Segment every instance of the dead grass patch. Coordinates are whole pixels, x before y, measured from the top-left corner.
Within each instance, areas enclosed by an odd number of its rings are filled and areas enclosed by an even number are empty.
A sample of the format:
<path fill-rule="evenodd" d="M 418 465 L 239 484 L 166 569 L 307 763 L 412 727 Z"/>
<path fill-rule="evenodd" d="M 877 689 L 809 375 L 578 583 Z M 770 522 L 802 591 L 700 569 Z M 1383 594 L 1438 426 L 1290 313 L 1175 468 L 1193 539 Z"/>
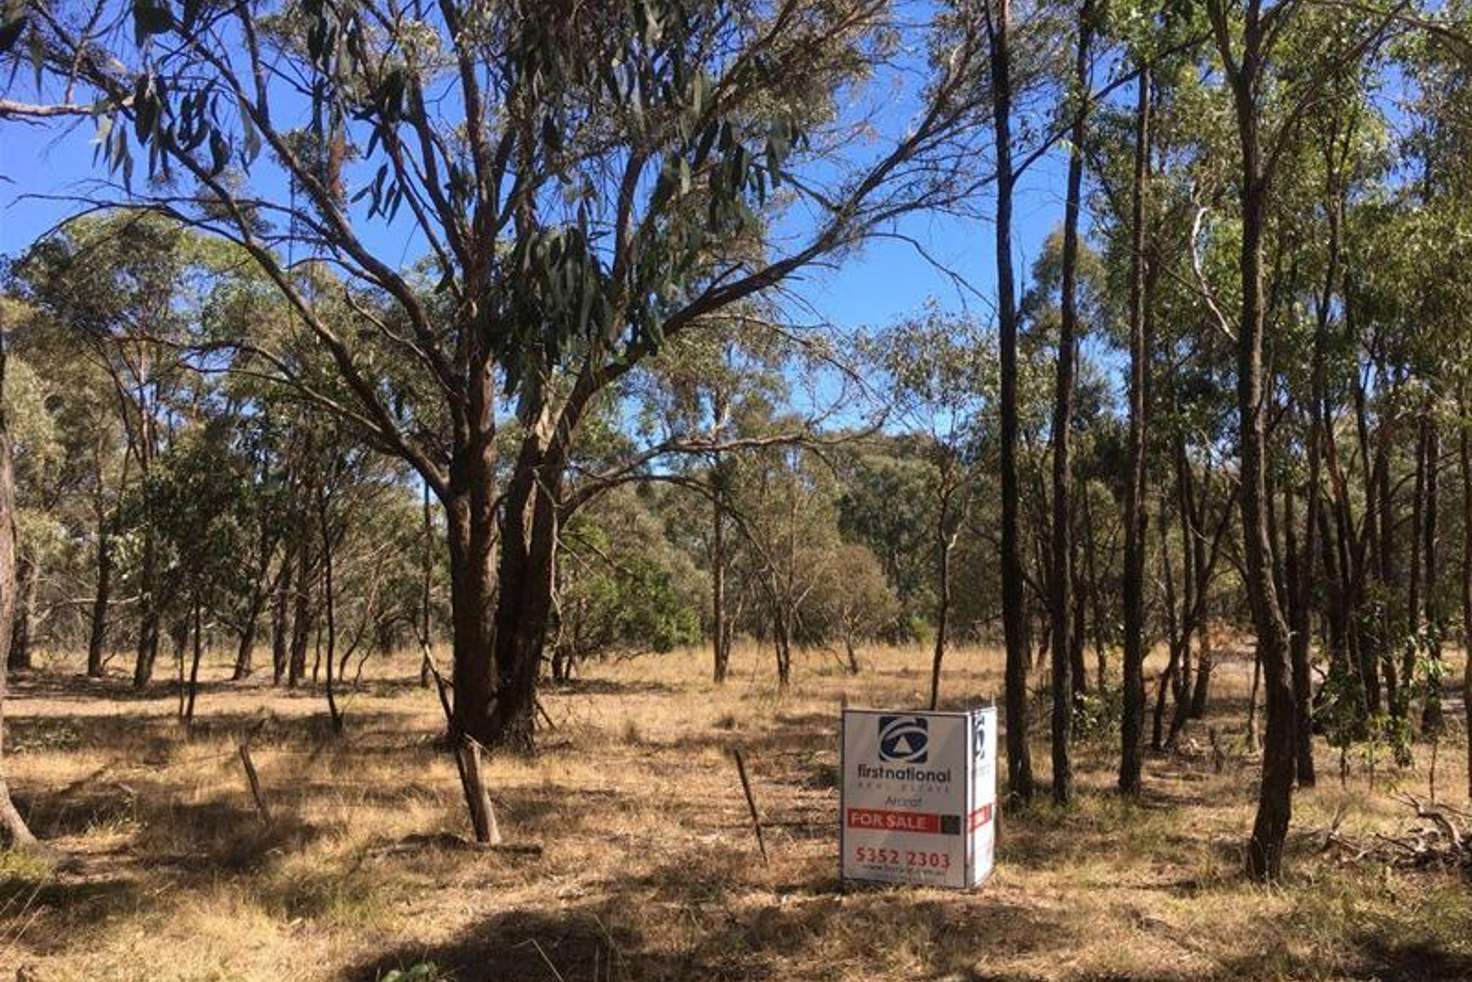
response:
<path fill-rule="evenodd" d="M 280 692 L 259 681 L 229 684 L 224 663 L 208 663 L 198 726 L 186 736 L 175 722 L 169 684 L 136 695 L 119 675 L 97 684 L 64 674 L 77 666 L 53 657 L 53 673 L 17 680 L 8 765 L 22 810 L 72 861 L 68 864 L 0 854 L 0 973 L 25 967 L 36 979 L 378 979 L 397 971 L 424 980 L 914 979 L 1472 978 L 1472 893 L 1461 876 L 1348 867 L 1306 833 L 1342 814 L 1344 827 L 1365 835 L 1405 819 L 1388 780 L 1425 793 L 1425 769 L 1379 772 L 1374 793 L 1358 768 L 1340 789 L 1331 752 L 1321 751 L 1322 787 L 1297 795 L 1289 882 L 1266 890 L 1240 876 L 1242 843 L 1253 813 L 1257 763 L 1246 746 L 1216 772 L 1203 726 L 1240 743 L 1250 663 L 1227 660 L 1217 668 L 1217 713 L 1189 730 L 1178 755 L 1147 760 L 1145 797 L 1131 802 L 1114 793 L 1114 736 L 1080 744 L 1077 804 L 1060 810 L 1044 798 L 1006 813 L 995 877 L 978 893 L 838 887 L 836 850 L 838 705 L 917 706 L 929 676 L 926 651 L 881 649 L 864 652 L 865 673 L 850 677 L 818 653 L 799 663 L 789 692 L 775 690 L 769 652 L 741 647 L 725 687 L 707 682 L 707 653 L 689 651 L 588 668 L 583 676 L 544 695 L 550 719 L 538 758 L 496 758 L 490 765 L 493 798 L 510 839 L 543 846 L 540 858 L 455 848 L 466 823 L 452 764 L 438 746 L 443 723 L 435 695 L 416 686 L 416 658 L 371 663 L 365 685 L 348 698 L 348 734 L 330 736 L 319 691 Z M 1000 653 L 977 647 L 948 655 L 947 705 L 963 705 L 1000 694 Z M 768 831 L 769 866 L 759 859 L 729 750 L 741 747 Z M 275 821 L 263 823 L 246 788 L 235 747 L 247 732 Z M 1443 789 L 1459 787 L 1466 768 L 1460 740 L 1446 740 L 1438 763 Z M 1046 781 L 1046 724 L 1034 727 L 1034 762 Z"/>

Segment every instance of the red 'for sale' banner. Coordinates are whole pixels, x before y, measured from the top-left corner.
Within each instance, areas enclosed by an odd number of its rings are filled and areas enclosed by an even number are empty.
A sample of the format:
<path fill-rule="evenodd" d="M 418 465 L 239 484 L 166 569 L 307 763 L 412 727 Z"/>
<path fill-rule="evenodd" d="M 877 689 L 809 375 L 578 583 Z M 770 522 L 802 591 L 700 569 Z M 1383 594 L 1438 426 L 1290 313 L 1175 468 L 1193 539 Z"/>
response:
<path fill-rule="evenodd" d="M 942 829 L 941 815 L 915 812 L 849 808 L 847 812 L 847 827 L 857 829 L 875 829 L 923 833 L 940 833 Z"/>

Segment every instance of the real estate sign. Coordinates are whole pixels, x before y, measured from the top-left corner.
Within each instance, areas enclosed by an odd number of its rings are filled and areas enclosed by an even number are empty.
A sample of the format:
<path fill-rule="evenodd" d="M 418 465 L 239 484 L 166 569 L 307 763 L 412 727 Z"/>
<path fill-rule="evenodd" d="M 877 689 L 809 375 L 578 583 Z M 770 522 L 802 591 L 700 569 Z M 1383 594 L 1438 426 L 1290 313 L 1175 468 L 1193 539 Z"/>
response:
<path fill-rule="evenodd" d="M 845 709 L 842 716 L 840 849 L 842 879 L 912 884 L 965 889 L 979 885 L 991 872 L 995 838 L 996 710 L 989 707 L 963 712 L 929 712 Z"/>

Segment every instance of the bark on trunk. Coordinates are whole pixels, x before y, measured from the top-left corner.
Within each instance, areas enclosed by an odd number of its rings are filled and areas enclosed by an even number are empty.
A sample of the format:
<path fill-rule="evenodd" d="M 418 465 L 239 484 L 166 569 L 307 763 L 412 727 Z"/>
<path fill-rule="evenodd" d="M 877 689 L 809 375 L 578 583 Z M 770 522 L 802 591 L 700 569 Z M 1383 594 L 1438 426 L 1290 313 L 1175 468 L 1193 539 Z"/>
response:
<path fill-rule="evenodd" d="M 1201 719 L 1205 716 L 1209 701 L 1209 689 L 1214 660 L 1210 640 L 1209 618 L 1204 612 L 1199 628 L 1198 643 L 1199 651 L 1198 664 L 1191 696 L 1189 715 L 1191 719 Z"/>
<path fill-rule="evenodd" d="M 429 483 L 425 482 L 423 486 L 423 498 L 422 502 L 424 549 L 422 558 L 419 633 L 421 652 L 420 686 L 427 689 L 431 682 L 433 668 L 431 646 L 431 585 L 433 562 L 433 531 Z"/>
<path fill-rule="evenodd" d="M 1438 479 L 1440 447 L 1439 430 L 1434 416 L 1427 419 L 1424 534 L 1425 590 L 1424 608 L 1426 625 L 1426 658 L 1438 663 L 1442 656 L 1441 647 L 1444 628 L 1439 593 L 1439 514 Z M 1427 687 L 1423 712 L 1423 731 L 1429 734 L 1437 734 L 1442 724 L 1441 694 L 1439 684 L 1433 683 Z"/>
<path fill-rule="evenodd" d="M 246 678 L 253 672 L 253 654 L 258 628 L 259 617 L 265 605 L 269 591 L 263 587 L 257 587 L 252 596 L 239 636 L 236 656 L 232 679 L 238 681 Z"/>
<path fill-rule="evenodd" d="M 1463 617 L 1464 668 L 1463 687 L 1464 706 L 1468 714 L 1467 731 L 1468 770 L 1467 775 L 1468 798 L 1472 800 L 1472 438 L 1464 425 L 1460 432 L 1459 451 L 1463 504 L 1463 522 L 1461 596 Z M 1461 400 L 1462 418 L 1468 418 L 1469 407 L 1465 398 Z"/>
<path fill-rule="evenodd" d="M 287 676 L 288 687 L 296 687 L 305 675 L 307 666 L 307 651 L 314 632 L 317 613 L 311 597 L 316 584 L 317 568 L 312 559 L 313 550 L 309 541 L 304 541 L 299 548 L 298 559 L 297 583 L 293 600 L 292 633 Z M 311 535 L 310 525 L 306 531 Z"/>
<path fill-rule="evenodd" d="M 1011 235 L 1012 196 L 1015 177 L 1012 167 L 1010 122 L 1012 91 L 1010 56 L 1010 0 L 997 0 L 990 36 L 990 59 L 997 182 L 995 229 L 1000 355 L 1002 528 L 1001 533 L 1001 579 L 1006 656 L 1005 685 L 1009 794 L 1029 801 L 1035 792 L 1028 741 L 1028 696 L 1026 670 L 1029 655 L 1020 545 L 1019 484 L 1018 466 L 1017 317 Z"/>
<path fill-rule="evenodd" d="M 202 661 L 203 648 L 201 602 L 196 598 L 193 603 L 192 622 L 193 645 L 191 663 L 187 687 L 187 698 L 184 713 L 185 729 L 192 729 L 198 689 L 198 679 L 200 666 Z"/>
<path fill-rule="evenodd" d="M 1055 802 L 1065 804 L 1072 798 L 1072 770 L 1069 746 L 1075 685 L 1073 604 L 1072 467 L 1070 456 L 1070 432 L 1072 427 L 1077 319 L 1078 230 L 1083 172 L 1082 148 L 1086 134 L 1086 114 L 1080 110 L 1073 124 L 1067 181 L 1061 279 L 1061 310 L 1053 423 L 1053 473 L 1051 623 L 1052 643 L 1052 791 Z M 1089 91 L 1089 50 L 1092 21 L 1092 0 L 1084 0 L 1080 8 L 1074 82 L 1080 98 L 1087 98 Z"/>
<path fill-rule="evenodd" d="M 1301 547 L 1296 530 L 1291 487 L 1285 484 L 1284 495 L 1285 506 L 1284 513 L 1289 529 L 1289 580 L 1294 599 L 1291 606 L 1292 622 L 1290 641 L 1290 662 L 1295 701 L 1295 735 L 1296 777 L 1299 787 L 1312 787 L 1316 783 L 1313 754 L 1312 707 L 1312 679 L 1310 671 L 1311 605 L 1317 517 L 1313 503 L 1308 506 Z M 1311 445 L 1309 452 L 1312 485 L 1317 464 L 1313 457 L 1317 450 Z"/>
<path fill-rule="evenodd" d="M 502 538 L 494 621 L 495 700 L 486 723 L 486 746 L 530 753 L 534 748 L 536 687 L 541 668 L 555 578 L 555 551 L 559 523 L 553 498 L 560 475 L 540 464 L 511 488 Z"/>
<path fill-rule="evenodd" d="M 1412 511 L 1411 554 L 1405 614 L 1405 633 L 1409 636 L 1402 639 L 1398 698 L 1393 701 L 1393 711 L 1399 716 L 1409 718 L 1410 704 L 1414 697 L 1417 644 L 1421 630 L 1423 550 L 1425 523 L 1425 495 L 1427 484 L 1427 453 L 1428 433 L 1425 407 L 1418 422 Z"/>
<path fill-rule="evenodd" d="M 7 668 L 8 672 L 29 671 L 32 667 L 31 627 L 36 575 L 35 565 L 30 559 L 22 558 L 16 562 L 15 586 L 16 590 L 14 622 L 7 653 Z"/>
<path fill-rule="evenodd" d="M 340 735 L 344 732 L 345 717 L 337 701 L 335 688 L 336 676 L 336 633 L 333 555 L 333 545 L 326 493 L 319 487 L 318 496 L 318 517 L 323 549 L 323 588 L 326 624 L 326 647 L 325 656 L 326 678 L 326 696 L 333 733 Z"/>
<path fill-rule="evenodd" d="M 144 543 L 140 574 L 141 583 L 140 598 L 140 625 L 133 683 L 135 689 L 144 689 L 151 680 L 157 656 L 160 636 L 160 613 L 155 597 L 157 553 L 153 535 L 146 523 L 144 531 Z"/>
<path fill-rule="evenodd" d="M 90 618 L 87 671 L 88 676 L 96 678 L 103 676 L 112 576 L 112 545 L 107 522 L 104 518 L 98 525 L 97 567 L 94 596 Z"/>
<path fill-rule="evenodd" d="M 1256 63 L 1261 39 L 1259 22 L 1253 17 L 1248 23 L 1243 69 L 1234 91 L 1243 161 L 1241 190 L 1242 236 L 1240 263 L 1242 297 L 1237 356 L 1237 391 L 1241 469 L 1240 501 L 1244 538 L 1245 580 L 1261 659 L 1266 712 L 1266 734 L 1258 808 L 1247 852 L 1248 875 L 1270 881 L 1281 876 L 1283 848 L 1291 818 L 1292 794 L 1296 768 L 1296 706 L 1289 662 L 1288 636 L 1275 579 L 1275 559 L 1267 522 L 1268 503 L 1265 460 L 1265 410 L 1262 360 L 1264 317 L 1263 237 L 1266 222 L 1267 188 L 1260 155 L 1256 85 L 1260 64 Z"/>
<path fill-rule="evenodd" d="M 8 650 L 16 603 L 15 560 L 16 533 L 12 455 L 3 400 L 6 359 L 3 335 L 0 335 L 0 644 Z M 12 800 L 3 767 L 0 767 L 0 842 L 11 848 L 26 848 L 36 845 L 36 840 Z M 0 762 L 3 762 L 4 709 L 7 692 L 7 671 L 0 665 Z"/>
<path fill-rule="evenodd" d="M 933 652 L 929 709 L 933 711 L 938 707 L 940 680 L 944 655 L 946 650 L 951 600 L 950 559 L 956 536 L 948 531 L 952 495 L 948 492 L 942 495 L 938 519 L 938 592 L 936 618 L 936 633 Z"/>
<path fill-rule="evenodd" d="M 292 638 L 291 603 L 294 572 L 296 568 L 296 558 L 293 551 L 289 550 L 283 558 L 283 569 L 273 597 L 272 643 L 273 685 L 279 685 L 287 670 Z"/>
<path fill-rule="evenodd" d="M 721 456 L 718 451 L 713 454 L 712 471 L 713 486 L 711 524 L 712 628 L 713 656 L 713 682 L 721 684 L 728 678 L 730 650 L 726 619 L 725 575 L 726 569 L 725 521 L 723 501 L 724 488 Z"/>
<path fill-rule="evenodd" d="M 1144 214 L 1149 165 L 1151 94 L 1150 66 L 1142 63 L 1138 77 L 1131 227 L 1129 432 L 1128 440 L 1124 508 L 1125 549 L 1123 583 L 1124 670 L 1119 788 L 1127 794 L 1138 794 L 1141 789 L 1141 742 L 1145 701 L 1143 667 L 1145 655 L 1144 626 L 1144 559 L 1146 528 L 1144 477 L 1146 446 L 1145 391 L 1148 353 L 1146 345 L 1148 306 L 1145 290 Z"/>

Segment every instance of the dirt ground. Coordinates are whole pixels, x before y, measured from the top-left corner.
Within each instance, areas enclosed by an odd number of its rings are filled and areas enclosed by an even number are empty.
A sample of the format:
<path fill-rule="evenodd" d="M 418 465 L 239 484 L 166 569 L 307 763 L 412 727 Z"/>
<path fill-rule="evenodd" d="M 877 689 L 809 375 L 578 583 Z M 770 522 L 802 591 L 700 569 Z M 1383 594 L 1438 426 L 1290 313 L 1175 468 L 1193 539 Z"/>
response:
<path fill-rule="evenodd" d="M 1461 873 L 1396 870 L 1324 844 L 1335 815 L 1346 837 L 1401 830 L 1412 816 L 1393 790 L 1427 795 L 1432 748 L 1420 745 L 1415 768 L 1396 770 L 1354 759 L 1347 786 L 1340 787 L 1337 755 L 1319 744 L 1320 787 L 1297 795 L 1286 884 L 1264 889 L 1242 878 L 1242 845 L 1253 815 L 1257 762 L 1242 739 L 1249 671 L 1243 654 L 1219 668 L 1212 718 L 1190 726 L 1179 755 L 1148 758 L 1144 800 L 1129 803 L 1112 792 L 1116 752 L 1112 735 L 1079 746 L 1079 803 L 1063 811 L 1044 801 L 1005 814 L 994 877 L 975 893 L 869 888 L 840 891 L 837 875 L 837 730 L 839 705 L 918 706 L 928 673 L 923 650 L 868 650 L 860 677 L 847 676 L 830 653 L 810 652 L 798 662 L 793 690 L 778 696 L 767 651 L 738 649 L 733 680 L 718 689 L 707 680 L 709 654 L 697 650 L 589 666 L 581 680 L 544 696 L 550 722 L 536 759 L 496 758 L 488 774 L 508 843 L 541 846 L 541 854 L 472 852 L 457 842 L 468 826 L 452 762 L 436 744 L 444 727 L 436 696 L 418 687 L 413 658 L 368 662 L 361 688 L 348 697 L 347 735 L 331 737 L 320 690 L 274 690 L 262 679 L 230 684 L 224 662 L 206 665 L 194 733 L 179 726 L 171 681 L 137 695 L 120 672 L 95 683 L 78 677 L 79 661 L 55 656 L 13 686 L 6 761 L 20 807 L 58 858 L 0 857 L 0 976 L 24 979 L 342 979 L 575 980 L 1472 978 L 1472 886 Z M 1001 653 L 989 648 L 952 651 L 944 684 L 952 707 L 1001 693 Z M 1449 702 L 1453 728 L 1436 757 L 1440 798 L 1466 808 L 1465 716 L 1459 699 Z M 770 865 L 761 863 L 729 749 L 743 748 L 766 825 Z M 274 821 L 264 824 L 251 801 L 236 746 L 256 726 L 252 750 Z M 1046 723 L 1034 723 L 1033 764 L 1047 781 Z M 1209 743 L 1209 726 L 1227 753 L 1219 773 Z"/>

